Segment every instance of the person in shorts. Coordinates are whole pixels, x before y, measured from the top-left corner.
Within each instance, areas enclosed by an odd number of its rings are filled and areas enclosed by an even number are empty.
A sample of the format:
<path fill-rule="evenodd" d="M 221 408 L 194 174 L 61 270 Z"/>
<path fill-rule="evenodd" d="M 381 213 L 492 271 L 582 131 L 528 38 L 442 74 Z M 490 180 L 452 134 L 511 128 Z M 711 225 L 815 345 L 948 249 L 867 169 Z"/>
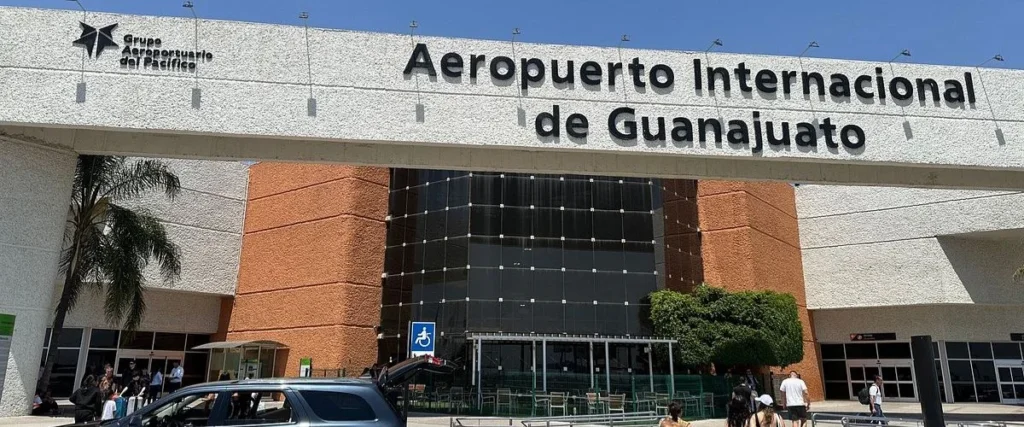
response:
<path fill-rule="evenodd" d="M 796 371 L 791 371 L 789 377 L 781 383 L 780 390 L 783 394 L 783 400 L 785 403 L 789 418 L 792 422 L 792 427 L 803 427 L 807 419 L 807 414 L 810 404 L 806 383 L 801 379 Z"/>

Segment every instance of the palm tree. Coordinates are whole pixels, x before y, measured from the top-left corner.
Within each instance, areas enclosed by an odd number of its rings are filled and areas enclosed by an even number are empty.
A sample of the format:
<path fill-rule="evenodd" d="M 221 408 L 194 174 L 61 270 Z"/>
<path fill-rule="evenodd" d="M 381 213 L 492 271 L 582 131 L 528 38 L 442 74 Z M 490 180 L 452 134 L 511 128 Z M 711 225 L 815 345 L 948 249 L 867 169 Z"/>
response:
<path fill-rule="evenodd" d="M 123 207 L 120 203 L 137 198 L 150 190 L 161 190 L 171 200 L 180 192 L 179 179 L 165 164 L 157 160 L 128 161 L 125 157 L 80 155 L 78 159 L 60 266 L 64 282 L 52 327 L 48 354 L 39 382 L 40 388 L 46 389 L 57 357 L 57 344 L 67 315 L 74 307 L 80 295 L 87 287 L 95 291 L 105 291 L 104 313 L 108 322 L 133 332 L 142 320 L 146 307 L 144 299 L 144 269 L 152 259 L 158 262 L 164 280 L 175 280 L 180 272 L 179 248 L 170 241 L 162 224 L 144 209 Z"/>

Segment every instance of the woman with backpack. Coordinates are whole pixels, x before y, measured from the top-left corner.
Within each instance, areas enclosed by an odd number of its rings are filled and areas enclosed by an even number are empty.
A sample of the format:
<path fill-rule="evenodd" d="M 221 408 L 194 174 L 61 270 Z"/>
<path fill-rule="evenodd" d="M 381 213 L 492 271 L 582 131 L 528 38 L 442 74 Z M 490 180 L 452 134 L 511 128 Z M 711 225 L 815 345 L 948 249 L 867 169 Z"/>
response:
<path fill-rule="evenodd" d="M 784 422 L 781 417 L 775 412 L 773 399 L 769 395 L 765 394 L 757 398 L 758 410 L 749 419 L 746 427 L 784 427 Z"/>
<path fill-rule="evenodd" d="M 727 422 L 726 427 L 744 427 L 750 415 L 750 402 L 751 390 L 744 379 L 742 383 L 736 386 L 733 390 L 731 398 L 727 407 Z"/>

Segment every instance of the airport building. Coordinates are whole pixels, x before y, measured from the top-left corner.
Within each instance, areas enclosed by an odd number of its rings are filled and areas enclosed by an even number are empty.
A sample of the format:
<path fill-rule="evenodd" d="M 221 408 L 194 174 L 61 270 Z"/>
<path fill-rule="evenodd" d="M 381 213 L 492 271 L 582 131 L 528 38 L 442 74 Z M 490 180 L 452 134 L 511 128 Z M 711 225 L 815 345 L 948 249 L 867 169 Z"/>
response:
<path fill-rule="evenodd" d="M 466 384 L 541 374 L 543 390 L 561 387 L 562 378 L 584 378 L 597 389 L 622 389 L 621 378 L 662 390 L 655 377 L 687 370 L 658 357 L 667 343 L 645 323 L 646 295 L 659 288 L 687 292 L 703 282 L 732 291 L 769 290 L 793 294 L 799 306 L 805 357 L 798 365 L 814 399 L 852 399 L 873 374 L 884 376 L 886 399 L 915 401 L 920 394 L 911 364 L 910 336 L 930 334 L 944 401 L 1024 403 L 1024 295 L 1011 276 L 1024 261 L 1021 209 L 1024 75 L 1018 70 L 900 64 L 896 68 L 863 61 L 521 43 L 513 53 L 506 42 L 370 33 L 236 22 L 3 7 L 0 17 L 17 37 L 0 56 L 0 339 L 0 416 L 26 413 L 44 356 L 57 352 L 52 388 L 57 397 L 67 396 L 81 378 L 109 362 L 119 371 L 129 359 L 155 370 L 181 360 L 189 383 L 229 376 L 357 374 L 369 366 L 408 357 L 412 322 L 434 322 L 435 353 L 470 367 Z M 136 202 L 160 218 L 183 253 L 180 279 L 164 283 L 155 269 L 147 272 L 147 315 L 134 335 L 106 323 L 101 292 L 86 292 L 77 303 L 58 342 L 50 344 L 48 329 L 60 291 L 59 255 L 77 154 L 164 158 L 181 179 L 182 193 L 173 202 L 154 194 Z"/>

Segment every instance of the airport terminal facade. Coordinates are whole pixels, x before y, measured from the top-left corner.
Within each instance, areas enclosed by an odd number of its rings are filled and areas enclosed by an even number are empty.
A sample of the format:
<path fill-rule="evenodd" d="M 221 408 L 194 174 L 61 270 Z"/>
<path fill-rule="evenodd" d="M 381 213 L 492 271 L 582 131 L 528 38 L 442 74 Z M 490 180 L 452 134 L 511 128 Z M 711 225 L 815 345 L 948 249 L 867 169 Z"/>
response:
<path fill-rule="evenodd" d="M 476 339 L 501 335 L 578 336 L 587 346 L 566 345 L 550 352 L 571 357 L 541 364 L 551 370 L 638 374 L 664 367 L 644 361 L 644 296 L 657 288 L 686 292 L 702 282 L 732 290 L 767 289 L 794 294 L 800 309 L 806 357 L 798 366 L 816 399 L 851 399 L 870 375 L 881 373 L 890 399 L 917 400 L 909 336 L 927 334 L 936 341 L 935 361 L 944 400 L 1015 403 L 1024 400 L 1021 330 L 1024 296 L 1010 276 L 1021 263 L 1021 187 L 1024 79 L 1019 71 L 905 64 L 880 72 L 875 62 L 638 50 L 602 48 L 523 44 L 514 58 L 504 42 L 421 37 L 431 51 L 430 67 L 407 36 L 216 21 L 0 7 L 0 16 L 19 34 L 0 58 L 5 85 L 0 123 L 0 313 L 16 315 L 0 400 L 0 416 L 26 412 L 43 354 L 58 351 L 54 390 L 60 396 L 94 367 L 135 358 L 154 368 L 181 359 L 191 383 L 245 362 L 263 375 L 296 375 L 300 358 L 313 358 L 314 369 L 359 369 L 404 357 L 408 321 L 437 321 L 440 354 L 466 362 Z M 52 346 L 45 337 L 59 286 L 57 260 L 77 153 L 165 157 L 182 178 L 183 194 L 172 204 L 153 195 L 137 202 L 159 215 L 184 253 L 181 279 L 167 284 L 150 275 L 147 317 L 131 341 L 103 319 L 99 295 L 86 295 L 67 321 L 68 333 Z M 523 344 L 487 344 L 478 368 L 486 373 L 530 369 Z M 199 347 L 239 342 L 231 358 Z M 344 53 L 326 59 L 302 54 L 310 46 Z M 222 41 L 260 38 L 277 44 L 257 47 Z M 186 66 L 159 64 L 191 50 Z M 38 46 L 23 41 L 56 38 L 71 41 Z M 555 58 L 569 68 L 554 70 Z"/>

